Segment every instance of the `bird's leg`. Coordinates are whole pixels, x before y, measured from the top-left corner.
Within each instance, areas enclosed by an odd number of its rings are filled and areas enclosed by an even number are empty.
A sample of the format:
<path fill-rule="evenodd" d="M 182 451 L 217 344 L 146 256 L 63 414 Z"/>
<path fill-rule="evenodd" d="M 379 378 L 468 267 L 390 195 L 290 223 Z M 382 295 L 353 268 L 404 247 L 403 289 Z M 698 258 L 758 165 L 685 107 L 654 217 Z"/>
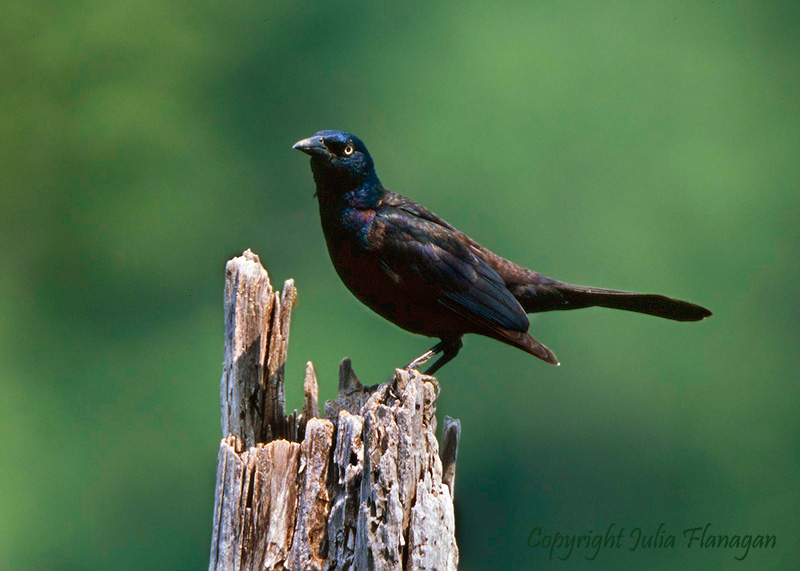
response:
<path fill-rule="evenodd" d="M 460 337 L 456 337 L 441 341 L 444 345 L 441 357 L 428 368 L 425 372 L 426 375 L 432 375 L 439 369 L 453 359 L 458 353 L 462 347 L 462 342 Z"/>
<path fill-rule="evenodd" d="M 444 338 L 432 348 L 413 360 L 403 368 L 406 369 L 416 369 L 438 354 L 442 353 L 441 357 L 425 371 L 425 375 L 431 375 L 456 356 L 461 348 L 462 344 L 460 337 Z"/>
<path fill-rule="evenodd" d="M 416 369 L 420 366 L 428 361 L 433 357 L 439 353 L 443 351 L 444 340 L 442 340 L 429 350 L 413 360 L 402 368 L 406 370 Z"/>

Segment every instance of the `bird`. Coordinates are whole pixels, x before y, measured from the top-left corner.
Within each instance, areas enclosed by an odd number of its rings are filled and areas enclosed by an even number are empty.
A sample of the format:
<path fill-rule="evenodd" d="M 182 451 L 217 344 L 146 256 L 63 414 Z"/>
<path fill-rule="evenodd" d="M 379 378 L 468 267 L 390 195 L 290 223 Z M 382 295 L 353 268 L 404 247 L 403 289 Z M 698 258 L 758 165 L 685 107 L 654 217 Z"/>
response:
<path fill-rule="evenodd" d="M 361 139 L 345 131 L 323 130 L 294 144 L 293 148 L 309 155 L 323 231 L 330 257 L 337 273 L 347 288 L 370 309 L 407 331 L 440 339 L 432 348 L 411 361 L 403 368 L 416 370 L 434 357 L 440 356 L 424 373 L 431 376 L 459 353 L 465 333 L 483 335 L 520 349 L 554 365 L 560 364 L 555 354 L 529 333 L 529 313 L 575 309 L 597 306 L 641 313 L 678 321 L 698 321 L 713 315 L 708 309 L 692 303 L 664 296 L 569 284 L 546 276 L 505 259 L 486 248 L 417 202 L 386 189 L 377 176 L 373 159 Z"/>

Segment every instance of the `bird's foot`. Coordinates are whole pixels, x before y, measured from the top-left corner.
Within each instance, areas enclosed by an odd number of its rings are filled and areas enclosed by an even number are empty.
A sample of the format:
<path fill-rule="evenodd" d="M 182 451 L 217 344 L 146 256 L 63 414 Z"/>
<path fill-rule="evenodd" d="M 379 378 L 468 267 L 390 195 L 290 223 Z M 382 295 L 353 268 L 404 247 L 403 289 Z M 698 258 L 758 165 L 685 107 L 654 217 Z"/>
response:
<path fill-rule="evenodd" d="M 404 367 L 405 370 L 417 369 L 439 353 L 443 355 L 423 373 L 427 375 L 432 375 L 445 364 L 454 358 L 458 353 L 462 346 L 462 342 L 460 337 L 443 339 L 432 348 L 413 360 Z"/>

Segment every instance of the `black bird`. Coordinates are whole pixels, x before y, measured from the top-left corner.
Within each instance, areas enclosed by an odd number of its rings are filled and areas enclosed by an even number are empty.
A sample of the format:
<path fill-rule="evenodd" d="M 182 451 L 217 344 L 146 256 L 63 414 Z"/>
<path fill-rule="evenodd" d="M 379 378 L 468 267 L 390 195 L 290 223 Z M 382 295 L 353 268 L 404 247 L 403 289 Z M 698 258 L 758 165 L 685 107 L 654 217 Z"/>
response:
<path fill-rule="evenodd" d="M 309 155 L 318 198 L 322 226 L 334 267 L 344 283 L 358 299 L 382 316 L 408 331 L 441 339 L 434 347 L 408 364 L 405 368 L 416 368 L 438 354 L 443 354 L 425 373 L 431 374 L 455 357 L 462 346 L 461 337 L 468 333 L 484 335 L 524 350 L 551 364 L 559 364 L 554 353 L 530 335 L 527 313 L 598 306 L 637 312 L 679 321 L 697 321 L 712 315 L 709 310 L 691 303 L 662 296 L 573 285 L 550 278 L 501 258 L 414 201 L 385 189 L 376 174 L 372 158 L 362 140 L 347 132 L 326 130 L 298 142 L 292 147 Z"/>

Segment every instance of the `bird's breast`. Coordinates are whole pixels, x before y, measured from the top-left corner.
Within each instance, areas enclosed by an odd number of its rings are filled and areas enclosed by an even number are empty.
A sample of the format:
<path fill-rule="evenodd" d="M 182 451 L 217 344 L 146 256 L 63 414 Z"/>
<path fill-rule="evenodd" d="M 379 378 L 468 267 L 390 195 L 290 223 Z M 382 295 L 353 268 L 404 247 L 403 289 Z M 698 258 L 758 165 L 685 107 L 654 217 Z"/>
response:
<path fill-rule="evenodd" d="M 327 212 L 321 209 L 321 216 L 323 231 L 330 248 L 331 244 L 338 244 L 344 242 L 352 242 L 354 246 L 360 246 L 366 249 L 370 247 L 368 236 L 377 211 L 348 207 L 332 212 Z"/>
<path fill-rule="evenodd" d="M 358 240 L 368 247 L 368 235 L 376 214 L 376 210 L 367 210 L 352 208 L 345 210 L 342 220 L 344 228 L 352 232 Z"/>
<path fill-rule="evenodd" d="M 376 214 L 375 210 L 353 209 L 344 209 L 335 217 L 322 216 L 323 228 L 331 260 L 341 280 L 360 301 L 385 318 L 410 331 L 431 335 L 427 330 L 436 320 L 436 312 L 439 308 L 434 299 L 425 299 L 408 290 L 411 284 L 406 283 L 381 260 L 380 251 L 382 236 L 372 228 Z M 438 332 L 439 328 L 433 327 Z"/>

